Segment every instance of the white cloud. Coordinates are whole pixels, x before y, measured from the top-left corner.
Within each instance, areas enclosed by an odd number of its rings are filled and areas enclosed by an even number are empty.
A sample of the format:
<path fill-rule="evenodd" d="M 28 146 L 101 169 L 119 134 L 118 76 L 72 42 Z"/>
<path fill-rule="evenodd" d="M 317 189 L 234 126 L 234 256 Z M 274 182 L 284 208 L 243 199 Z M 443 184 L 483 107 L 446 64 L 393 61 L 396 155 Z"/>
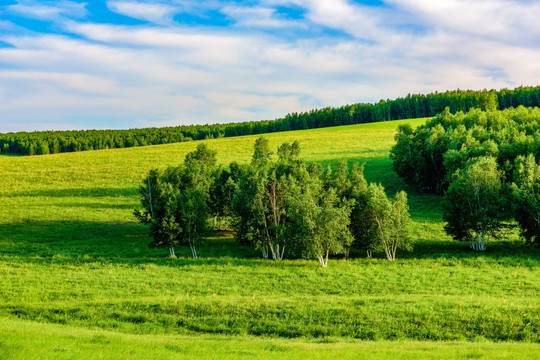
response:
<path fill-rule="evenodd" d="M 532 41 L 538 42 L 537 35 L 540 31 L 540 3 L 532 1 L 498 0 L 477 0 L 473 1 L 461 0 L 441 0 L 433 1 L 411 0 L 388 0 L 386 1 L 410 13 L 413 17 L 432 28 L 439 29 L 472 37 L 477 36 L 493 40 L 523 44 Z"/>
<path fill-rule="evenodd" d="M 170 24 L 174 15 L 180 10 L 176 7 L 160 3 L 133 2 L 131 1 L 108 1 L 107 4 L 108 8 L 112 11 L 126 16 L 141 20 L 143 20 L 157 24 Z"/>
<path fill-rule="evenodd" d="M 43 2 L 32 0 L 19 0 L 16 4 L 7 6 L 7 11 L 10 13 L 14 13 L 20 16 L 44 20 L 56 20 L 62 17 L 84 18 L 87 14 L 86 3 L 79 3 L 72 1 L 61 0 L 59 1 Z"/>
<path fill-rule="evenodd" d="M 221 11 L 223 13 L 236 20 L 237 24 L 241 26 L 260 28 L 278 28 L 299 27 L 306 28 L 306 26 L 297 21 L 280 19 L 276 15 L 276 10 L 272 8 L 264 7 L 229 6 L 225 6 Z"/>

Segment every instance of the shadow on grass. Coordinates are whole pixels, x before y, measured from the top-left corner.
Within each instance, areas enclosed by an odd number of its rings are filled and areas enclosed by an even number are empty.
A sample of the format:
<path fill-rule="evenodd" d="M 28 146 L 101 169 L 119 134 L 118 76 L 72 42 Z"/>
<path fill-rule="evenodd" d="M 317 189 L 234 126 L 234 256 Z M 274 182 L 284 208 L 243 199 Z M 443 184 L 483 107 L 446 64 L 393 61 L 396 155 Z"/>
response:
<path fill-rule="evenodd" d="M 108 187 L 104 188 L 82 188 L 50 189 L 14 192 L 9 195 L 11 197 L 51 197 L 55 198 L 78 197 L 94 198 L 105 197 L 128 197 L 137 196 L 138 192 L 138 188 L 134 187 L 127 188 L 123 187 Z"/>
<path fill-rule="evenodd" d="M 130 204 L 120 204 L 106 203 L 108 204 L 98 203 L 83 202 L 75 203 L 70 202 L 68 203 L 55 203 L 54 206 L 59 207 L 71 208 L 102 209 L 113 209 L 126 210 L 130 213 L 132 213 L 136 207 Z"/>
<path fill-rule="evenodd" d="M 80 261 L 94 262 L 136 264 L 143 263 L 170 263 L 168 256 L 168 249 L 153 249 L 147 246 L 152 241 L 148 235 L 149 227 L 135 223 L 118 223 L 63 221 L 45 221 L 43 222 L 29 222 L 12 225 L 0 225 L 0 255 L 26 262 L 59 261 L 67 262 Z M 218 236 L 209 237 L 198 249 L 200 260 L 206 264 L 210 261 L 221 263 L 237 259 L 247 259 L 260 257 L 259 253 L 251 248 L 237 244 L 231 236 Z M 189 247 L 185 246 L 176 247 L 176 253 L 178 257 L 175 261 L 175 265 L 192 265 L 199 260 L 193 261 Z"/>
<path fill-rule="evenodd" d="M 423 240 L 416 243 L 413 252 L 401 252 L 400 258 L 405 259 L 437 259 L 466 260 L 468 261 L 481 259 L 490 260 L 509 265 L 524 265 L 524 263 L 539 265 L 540 259 L 540 247 L 518 241 L 502 240 L 489 242 L 485 252 L 472 251 L 468 243 L 451 240 L 445 241 L 431 241 Z"/>
<path fill-rule="evenodd" d="M 217 233 L 205 240 L 205 244 L 198 247 L 199 259 L 193 261 L 189 248 L 184 246 L 175 248 L 178 258 L 173 261 L 168 258 L 168 249 L 150 249 L 147 245 L 151 242 L 147 226 L 134 223 L 118 223 L 59 221 L 30 222 L 13 225 L 0 225 L 0 257 L 14 261 L 33 262 L 76 263 L 87 262 L 98 263 L 141 264 L 152 263 L 158 265 L 193 266 L 215 264 L 230 264 L 253 266 L 254 260 L 261 259 L 260 252 L 252 248 L 238 244 L 232 237 L 231 233 Z M 426 239 L 418 239 L 413 252 L 398 251 L 397 260 L 434 259 L 439 261 L 460 262 L 488 261 L 508 266 L 519 265 L 538 265 L 540 261 L 540 247 L 525 244 L 521 241 L 494 241 L 488 244 L 487 250 L 481 253 L 470 250 L 468 244 L 447 239 L 440 240 Z M 365 252 L 352 249 L 350 258 L 365 259 Z M 375 258 L 384 258 L 384 254 L 378 253 Z M 343 257 L 339 255 L 333 257 L 338 259 Z"/>

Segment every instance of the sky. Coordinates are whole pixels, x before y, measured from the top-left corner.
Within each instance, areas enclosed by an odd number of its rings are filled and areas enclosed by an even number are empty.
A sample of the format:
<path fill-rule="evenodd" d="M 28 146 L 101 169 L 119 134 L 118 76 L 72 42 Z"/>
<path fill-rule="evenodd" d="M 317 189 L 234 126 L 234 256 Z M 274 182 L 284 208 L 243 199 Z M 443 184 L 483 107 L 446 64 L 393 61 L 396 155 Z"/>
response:
<path fill-rule="evenodd" d="M 239 1 L 149 0 L 71 1 L 0 0 L 0 132 L 69 129 L 117 129 L 265 120 L 315 108 L 391 99 L 409 94 L 460 89 L 497 89 L 540 84 L 540 1 L 530 0 L 263 0 Z"/>

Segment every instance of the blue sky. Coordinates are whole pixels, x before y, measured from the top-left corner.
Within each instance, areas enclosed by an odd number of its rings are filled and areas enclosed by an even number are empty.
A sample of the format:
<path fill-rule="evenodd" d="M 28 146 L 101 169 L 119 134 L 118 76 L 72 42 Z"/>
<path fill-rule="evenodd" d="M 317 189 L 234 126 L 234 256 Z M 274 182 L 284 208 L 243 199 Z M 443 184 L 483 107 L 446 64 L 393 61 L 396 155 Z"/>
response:
<path fill-rule="evenodd" d="M 456 89 L 511 88 L 521 85 L 540 85 L 540 5 L 538 1 L 484 0 L 365 0 L 268 0 L 234 1 L 152 0 L 70 1 L 0 0 L 0 132 L 25 130 L 148 127 L 273 119 L 291 112 L 404 96 L 410 93 L 423 93 Z"/>

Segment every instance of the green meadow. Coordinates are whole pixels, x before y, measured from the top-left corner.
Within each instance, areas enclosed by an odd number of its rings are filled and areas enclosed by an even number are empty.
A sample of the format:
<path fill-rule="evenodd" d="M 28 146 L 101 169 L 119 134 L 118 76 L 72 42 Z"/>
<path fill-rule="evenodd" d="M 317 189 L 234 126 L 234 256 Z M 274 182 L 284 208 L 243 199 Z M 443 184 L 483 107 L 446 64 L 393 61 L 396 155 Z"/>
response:
<path fill-rule="evenodd" d="M 300 141 L 303 159 L 333 166 L 341 159 L 365 163 L 366 180 L 384 184 L 390 196 L 402 188 L 409 193 L 415 251 L 398 253 L 396 262 L 387 262 L 381 253 L 370 259 L 354 251 L 349 259 L 333 257 L 325 270 L 314 260 L 286 260 L 279 262 L 261 259 L 259 251 L 236 244 L 230 233 L 216 233 L 198 251 L 200 259 L 192 260 L 189 248 L 177 248 L 178 259 L 169 259 L 167 249 L 149 249 L 148 228 L 137 223 L 132 213 L 138 205 L 138 185 L 149 169 L 177 165 L 200 142 L 189 142 L 154 146 L 27 157 L 0 156 L 0 359 L 66 359 L 197 358 L 201 359 L 276 358 L 457 359 L 461 358 L 524 359 L 540 357 L 540 248 L 526 245 L 514 234 L 503 240 L 493 240 L 485 253 L 473 253 L 466 244 L 453 241 L 444 234 L 439 196 L 414 193 L 395 174 L 388 156 L 397 124 L 407 122 L 415 126 L 426 120 L 420 119 L 267 134 L 272 149 L 284 142 Z M 256 135 L 203 141 L 217 152 L 219 163 L 249 162 Z"/>

